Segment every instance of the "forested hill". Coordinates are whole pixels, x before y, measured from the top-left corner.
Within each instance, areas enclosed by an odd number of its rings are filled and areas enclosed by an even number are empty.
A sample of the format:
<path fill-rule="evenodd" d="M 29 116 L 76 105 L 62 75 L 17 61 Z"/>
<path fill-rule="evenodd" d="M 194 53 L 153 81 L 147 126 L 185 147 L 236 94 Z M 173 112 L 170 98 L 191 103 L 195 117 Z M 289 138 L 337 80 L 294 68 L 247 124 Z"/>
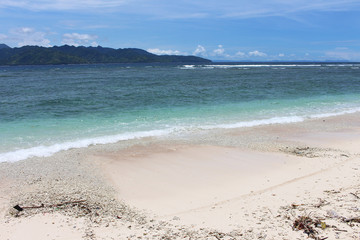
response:
<path fill-rule="evenodd" d="M 84 47 L 82 46 L 78 47 L 65 45 L 63 46 L 46 47 L 32 46 L 26 46 L 18 48 L 11 48 L 4 44 L 0 44 L 0 65 L 40 65 L 63 64 L 81 64 L 104 63 L 170 63 L 174 62 L 185 63 L 190 63 L 211 62 L 210 60 L 194 56 L 162 55 L 156 55 L 141 49 L 131 48 L 118 49 L 106 48 L 100 46 L 96 47 Z"/>

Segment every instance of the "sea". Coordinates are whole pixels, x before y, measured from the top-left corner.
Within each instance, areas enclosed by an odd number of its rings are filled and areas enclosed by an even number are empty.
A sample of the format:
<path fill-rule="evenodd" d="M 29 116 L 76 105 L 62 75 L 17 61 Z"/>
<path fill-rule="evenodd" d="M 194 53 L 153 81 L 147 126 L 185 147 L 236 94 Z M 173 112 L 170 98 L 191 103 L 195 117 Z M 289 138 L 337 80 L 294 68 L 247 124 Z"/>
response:
<path fill-rule="evenodd" d="M 82 65 L 40 66 L 0 66 L 0 162 L 12 162 L 34 157 L 45 157 L 64 150 L 87 147 L 91 145 L 106 144 L 148 138 L 187 136 L 191 139 L 191 134 L 217 129 L 245 128 L 254 126 L 300 122 L 307 120 L 360 112 L 360 63 L 213 63 L 209 64 L 104 64 Z"/>

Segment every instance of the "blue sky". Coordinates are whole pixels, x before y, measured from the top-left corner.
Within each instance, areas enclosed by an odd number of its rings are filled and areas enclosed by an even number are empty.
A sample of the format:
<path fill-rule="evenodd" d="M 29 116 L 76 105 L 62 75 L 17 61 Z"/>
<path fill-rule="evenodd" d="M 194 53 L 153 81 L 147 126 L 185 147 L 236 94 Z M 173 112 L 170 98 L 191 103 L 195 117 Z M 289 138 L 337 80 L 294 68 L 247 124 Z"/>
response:
<path fill-rule="evenodd" d="M 121 48 L 136 47 L 158 54 L 173 54 L 196 55 L 211 59 L 264 61 L 271 60 L 341 60 L 360 61 L 360 0 L 236 0 L 175 0 L 48 0 L 0 0 L 0 42 L 13 47 L 28 45 L 50 46 L 67 44 L 71 45 L 98 46 Z"/>

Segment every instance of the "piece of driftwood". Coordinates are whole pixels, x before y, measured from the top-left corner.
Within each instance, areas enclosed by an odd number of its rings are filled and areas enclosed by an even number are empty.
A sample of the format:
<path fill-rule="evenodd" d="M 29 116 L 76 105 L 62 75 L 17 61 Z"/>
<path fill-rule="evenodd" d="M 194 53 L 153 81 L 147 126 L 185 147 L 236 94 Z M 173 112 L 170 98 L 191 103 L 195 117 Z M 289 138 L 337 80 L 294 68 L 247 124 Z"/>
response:
<path fill-rule="evenodd" d="M 87 200 L 80 200 L 76 201 L 69 201 L 57 204 L 50 205 L 46 205 L 42 204 L 37 206 L 26 206 L 22 207 L 18 205 L 14 206 L 13 208 L 19 211 L 23 211 L 25 209 L 31 209 L 42 208 L 49 207 L 47 208 L 57 207 L 69 204 L 73 204 L 85 202 Z"/>

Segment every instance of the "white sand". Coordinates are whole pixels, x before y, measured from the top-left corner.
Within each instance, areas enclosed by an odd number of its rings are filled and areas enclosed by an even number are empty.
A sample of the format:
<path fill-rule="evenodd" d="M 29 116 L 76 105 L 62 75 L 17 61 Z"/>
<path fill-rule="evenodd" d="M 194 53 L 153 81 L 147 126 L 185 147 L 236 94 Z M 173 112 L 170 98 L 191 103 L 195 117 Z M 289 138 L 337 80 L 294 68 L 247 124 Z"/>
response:
<path fill-rule="evenodd" d="M 314 161 L 300 157 L 287 155 L 282 153 L 267 153 L 251 151 L 246 151 L 234 148 L 207 146 L 200 146 L 196 147 L 189 147 L 164 153 L 156 153 L 141 157 L 123 158 L 118 154 L 98 157 L 98 160 L 104 162 L 104 167 L 113 184 L 118 188 L 119 197 L 139 208 L 148 209 L 159 215 L 169 215 L 214 204 L 243 196 L 255 192 L 261 191 L 294 179 L 308 175 L 321 170 L 326 160 Z M 326 163 L 327 167 L 331 165 Z"/>
<path fill-rule="evenodd" d="M 3 171 L 10 172 L 29 164 L 37 166 L 27 172 L 25 177 L 6 174 L 1 183 L 0 208 L 0 239 L 194 239 L 308 239 L 308 235 L 301 231 L 293 231 L 292 226 L 298 216 L 309 216 L 326 224 L 327 228 L 313 226 L 317 232 L 316 236 L 332 239 L 360 239 L 360 226 L 356 221 L 344 222 L 345 218 L 360 217 L 359 200 L 356 196 L 360 196 L 360 132 L 359 113 L 344 116 L 295 124 L 267 126 L 250 129 L 241 129 L 224 132 L 224 137 L 239 138 L 242 142 L 237 146 L 222 146 L 215 144 L 198 145 L 157 141 L 147 146 L 136 146 L 123 150 L 113 147 L 97 147 L 60 153 L 48 159 L 27 160 L 22 163 L 1 165 Z M 84 216 L 77 218 L 73 215 L 65 215 L 60 211 L 56 213 L 42 213 L 18 218 L 6 215 L 18 194 L 14 186 L 19 186 L 16 179 L 26 179 L 23 189 L 30 193 L 35 193 L 49 184 L 44 180 L 43 186 L 33 182 L 39 168 L 44 169 L 49 183 L 56 177 L 67 186 L 62 194 L 74 194 L 77 190 L 86 197 L 91 197 L 96 192 L 104 200 L 114 196 L 129 205 L 145 212 L 146 221 L 130 220 L 139 218 L 126 210 L 121 220 L 116 220 L 111 211 L 101 211 L 112 220 L 95 223 Z M 59 185 L 51 185 L 51 189 L 56 191 Z M 70 158 L 78 159 L 74 161 L 63 160 Z M 250 147 L 245 147 L 247 142 L 251 142 Z M 81 172 L 77 166 L 83 166 Z"/>

